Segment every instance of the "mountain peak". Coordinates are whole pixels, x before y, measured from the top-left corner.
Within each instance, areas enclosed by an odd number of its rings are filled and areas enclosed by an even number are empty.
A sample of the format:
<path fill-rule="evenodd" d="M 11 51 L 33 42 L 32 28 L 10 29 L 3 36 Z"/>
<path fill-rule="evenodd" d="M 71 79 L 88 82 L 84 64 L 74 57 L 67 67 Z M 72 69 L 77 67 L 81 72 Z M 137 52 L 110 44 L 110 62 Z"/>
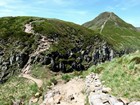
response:
<path fill-rule="evenodd" d="M 98 15 L 106 15 L 109 14 L 107 15 L 114 14 L 116 13 L 112 12 L 104 11 L 106 12 L 102 12 L 102 13 Z"/>
<path fill-rule="evenodd" d="M 83 26 L 84 26 L 93 30 L 97 30 L 102 28 L 103 24 L 105 26 L 108 21 L 109 21 L 115 25 L 116 26 L 130 28 L 135 29 L 135 27 L 130 24 L 127 23 L 118 16 L 113 12 L 104 12 L 100 14 L 96 17 L 96 18 L 90 21 L 83 24 Z"/>

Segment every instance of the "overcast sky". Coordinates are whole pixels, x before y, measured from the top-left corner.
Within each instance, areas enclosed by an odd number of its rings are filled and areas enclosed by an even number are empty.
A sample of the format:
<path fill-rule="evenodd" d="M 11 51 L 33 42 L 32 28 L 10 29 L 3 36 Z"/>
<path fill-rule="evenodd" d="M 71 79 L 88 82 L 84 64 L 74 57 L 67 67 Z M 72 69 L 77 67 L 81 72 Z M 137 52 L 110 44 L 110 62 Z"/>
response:
<path fill-rule="evenodd" d="M 0 0 L 0 17 L 7 16 L 35 16 L 49 18 L 57 18 L 62 20 L 69 21 L 79 24 L 83 24 L 83 23 L 93 19 L 94 18 L 101 13 L 105 11 L 108 11 L 113 12 L 123 19 L 127 22 L 132 24 L 135 26 L 140 26 L 140 0 Z"/>

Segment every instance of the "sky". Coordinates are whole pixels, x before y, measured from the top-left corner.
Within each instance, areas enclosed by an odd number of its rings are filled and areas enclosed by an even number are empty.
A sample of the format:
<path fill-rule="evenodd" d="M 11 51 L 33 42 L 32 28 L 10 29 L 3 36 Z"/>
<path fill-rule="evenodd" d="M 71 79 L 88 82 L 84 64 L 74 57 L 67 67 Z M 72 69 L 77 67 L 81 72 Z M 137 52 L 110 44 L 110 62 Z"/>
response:
<path fill-rule="evenodd" d="M 88 21 L 92 20 L 101 13 L 106 11 L 111 12 L 113 12 L 128 23 L 132 24 L 137 27 L 140 27 L 140 0 L 0 0 L 0 17 L 11 16 L 33 16 L 49 18 L 55 18 L 67 21 L 73 22 L 78 24 L 82 24 Z"/>

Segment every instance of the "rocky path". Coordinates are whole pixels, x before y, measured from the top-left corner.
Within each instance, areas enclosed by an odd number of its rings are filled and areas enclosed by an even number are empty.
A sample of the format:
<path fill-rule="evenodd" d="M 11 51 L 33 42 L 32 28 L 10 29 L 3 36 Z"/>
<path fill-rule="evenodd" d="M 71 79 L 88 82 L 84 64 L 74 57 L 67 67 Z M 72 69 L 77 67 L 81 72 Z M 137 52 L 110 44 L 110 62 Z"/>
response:
<path fill-rule="evenodd" d="M 38 55 L 38 54 L 47 50 L 50 48 L 50 44 L 51 44 L 48 39 L 44 36 L 38 33 L 35 33 L 31 24 L 35 21 L 28 23 L 30 24 L 25 24 L 25 32 L 27 33 L 31 33 L 35 35 L 40 35 L 41 37 L 39 42 L 38 45 L 37 49 L 31 54 L 30 53 L 29 59 L 25 66 L 23 67 L 22 72 L 25 73 L 29 73 L 30 71 L 29 72 L 31 65 L 32 57 L 34 57 Z"/>
<path fill-rule="evenodd" d="M 130 102 L 127 100 L 123 98 L 121 98 L 119 99 L 109 94 L 109 92 L 112 90 L 109 88 L 107 88 L 103 86 L 100 80 L 98 75 L 93 73 L 89 75 L 88 75 L 85 80 L 77 77 L 77 78 L 72 79 L 72 80 L 65 84 L 62 84 L 54 86 L 51 90 L 46 93 L 45 98 L 42 104 L 40 105 L 140 105 L 140 102 Z M 87 102 L 88 100 L 88 104 Z"/>
<path fill-rule="evenodd" d="M 35 22 L 37 21 L 33 21 L 33 22 L 31 22 L 27 24 L 25 24 L 25 30 L 23 30 L 27 33 L 32 33 L 34 35 L 39 35 L 41 37 L 38 43 L 38 47 L 37 48 L 34 52 L 29 55 L 29 57 L 28 61 L 24 67 L 23 67 L 21 76 L 25 78 L 29 79 L 33 81 L 37 84 L 39 88 L 41 87 L 43 83 L 42 80 L 33 78 L 33 76 L 32 78 L 30 74 L 29 76 L 31 66 L 32 58 L 35 57 L 42 52 L 43 52 L 49 49 L 50 47 L 51 42 L 50 44 L 50 42 L 45 36 L 38 33 L 35 33 L 33 29 L 32 24 L 34 22 Z"/>

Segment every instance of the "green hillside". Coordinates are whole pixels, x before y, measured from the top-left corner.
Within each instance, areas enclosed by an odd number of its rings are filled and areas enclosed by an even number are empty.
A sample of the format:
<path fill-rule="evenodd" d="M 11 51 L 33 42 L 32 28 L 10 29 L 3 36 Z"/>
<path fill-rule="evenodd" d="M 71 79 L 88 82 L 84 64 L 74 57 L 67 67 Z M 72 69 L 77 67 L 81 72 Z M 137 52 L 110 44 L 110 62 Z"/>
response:
<path fill-rule="evenodd" d="M 135 27 L 130 24 L 127 23 L 120 18 L 118 16 L 111 12 L 105 12 L 103 13 L 102 13 L 93 20 L 88 22 L 84 24 L 83 25 L 83 26 L 96 31 L 100 33 L 103 37 L 104 38 L 117 49 L 119 50 L 120 49 L 136 49 L 138 48 L 139 50 L 140 42 L 140 34 Z"/>
<path fill-rule="evenodd" d="M 97 47 L 101 46 L 102 43 L 103 45 L 103 40 L 93 31 L 84 27 L 77 25 L 73 23 L 55 19 L 48 19 L 36 17 L 4 17 L 0 18 L 0 83 L 3 83 L 7 81 L 9 77 L 10 77 L 15 74 L 20 73 L 24 71 L 28 65 L 37 64 L 48 65 L 50 69 L 54 71 L 71 72 L 74 70 L 84 70 L 91 64 L 92 56 L 93 51 L 95 51 Z"/>
<path fill-rule="evenodd" d="M 2 17 L 4 18 L 0 18 L 0 36 L 1 42 L 4 42 L 5 44 L 2 43 L 1 46 L 2 49 L 6 48 L 6 50 L 7 52 L 10 46 L 10 50 L 14 49 L 13 48 L 17 50 L 14 45 L 19 41 L 22 43 L 27 44 L 24 46 L 31 46 L 33 47 L 29 47 L 29 49 L 27 50 L 31 51 L 30 49 L 34 50 L 36 48 L 31 48 L 34 47 L 35 47 L 34 43 L 38 40 L 38 36 L 32 35 L 33 34 L 28 34 L 24 32 L 25 27 L 25 23 L 26 24 L 32 21 L 36 21 L 33 24 L 33 25 L 35 32 L 42 34 L 49 38 L 57 38 L 64 41 L 61 42 L 67 41 L 62 45 L 64 46 L 68 45 L 71 43 L 67 42 L 74 38 L 74 40 L 73 41 L 77 40 L 81 40 L 80 39 L 86 42 L 87 40 L 87 38 L 90 39 L 89 37 L 90 37 L 94 36 L 94 32 L 85 28 L 82 27 L 73 23 L 63 21 L 54 19 L 49 19 L 34 17 Z M 17 45 L 17 46 L 19 50 L 21 46 L 19 45 Z M 73 43 L 73 44 L 75 43 L 74 41 Z M 69 43 L 67 44 L 65 44 L 65 43 Z M 8 45 L 9 44 L 11 45 Z M 4 45 L 6 46 L 3 46 Z"/>

